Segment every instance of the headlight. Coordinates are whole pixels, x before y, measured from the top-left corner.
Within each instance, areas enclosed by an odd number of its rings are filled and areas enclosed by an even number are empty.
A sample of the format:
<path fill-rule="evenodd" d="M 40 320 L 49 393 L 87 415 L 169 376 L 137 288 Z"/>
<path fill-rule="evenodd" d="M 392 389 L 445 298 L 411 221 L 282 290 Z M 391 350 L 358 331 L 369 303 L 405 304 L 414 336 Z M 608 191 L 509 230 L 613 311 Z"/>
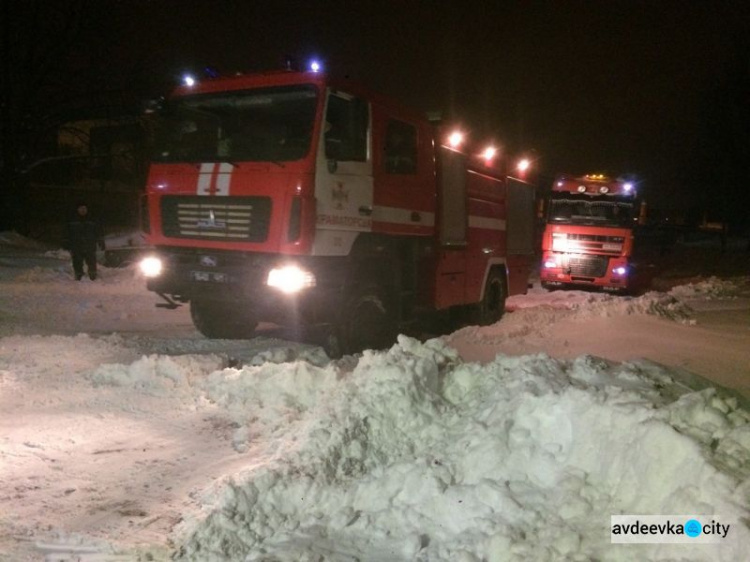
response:
<path fill-rule="evenodd" d="M 621 276 L 626 274 L 627 272 L 627 268 L 623 266 L 619 266 L 612 269 L 612 273 L 616 275 L 620 275 Z"/>
<path fill-rule="evenodd" d="M 161 259 L 157 257 L 152 256 L 148 256 L 141 260 L 139 267 L 144 276 L 151 278 L 159 276 L 162 272 L 163 268 L 163 263 Z"/>
<path fill-rule="evenodd" d="M 312 273 L 297 266 L 292 265 L 272 269 L 269 273 L 267 280 L 267 285 L 278 289 L 285 293 L 289 294 L 298 292 L 304 288 L 315 286 L 316 282 L 315 277 Z"/>
<path fill-rule="evenodd" d="M 569 247 L 567 238 L 567 234 L 561 233 L 552 233 L 552 251 L 558 251 L 563 252 L 568 251 Z"/>

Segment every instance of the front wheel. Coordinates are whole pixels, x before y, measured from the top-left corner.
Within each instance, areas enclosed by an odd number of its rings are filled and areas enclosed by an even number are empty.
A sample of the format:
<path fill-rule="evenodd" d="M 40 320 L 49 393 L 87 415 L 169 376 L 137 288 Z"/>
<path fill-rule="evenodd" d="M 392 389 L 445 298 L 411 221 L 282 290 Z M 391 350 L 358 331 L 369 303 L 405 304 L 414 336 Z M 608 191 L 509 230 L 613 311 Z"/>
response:
<path fill-rule="evenodd" d="M 387 292 L 376 286 L 370 286 L 355 290 L 346 301 L 346 304 L 333 328 L 328 336 L 324 345 L 325 350 L 330 357 L 337 358 L 345 354 L 357 353 L 367 348 L 382 349 L 392 345 L 397 335 L 397 324 L 395 310 L 391 300 L 388 296 Z"/>
<path fill-rule="evenodd" d="M 190 312 L 193 323 L 200 333 L 211 339 L 248 339 L 253 337 L 258 321 L 250 310 L 248 304 L 219 301 L 210 299 L 192 299 L 190 303 Z"/>

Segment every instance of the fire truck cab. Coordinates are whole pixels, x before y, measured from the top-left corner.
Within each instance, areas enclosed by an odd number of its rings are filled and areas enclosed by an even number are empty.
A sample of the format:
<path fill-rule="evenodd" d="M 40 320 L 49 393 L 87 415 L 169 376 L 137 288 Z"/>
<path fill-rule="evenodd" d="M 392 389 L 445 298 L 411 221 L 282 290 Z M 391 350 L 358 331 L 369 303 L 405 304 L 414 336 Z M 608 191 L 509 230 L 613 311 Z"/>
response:
<path fill-rule="evenodd" d="M 170 307 L 189 302 L 192 320 L 199 331 L 209 338 L 249 338 L 261 320 L 291 327 L 325 326 L 324 346 L 333 355 L 389 345 L 397 333 L 423 318 L 445 317 L 483 324 L 499 320 L 507 295 L 525 292 L 533 258 L 533 186 L 508 177 L 467 145 L 450 145 L 445 132 L 420 114 L 346 81 L 337 81 L 323 73 L 283 71 L 216 79 L 178 87 L 160 110 L 147 186 L 148 242 L 156 251 L 141 262 L 148 289 L 162 296 Z"/>
<path fill-rule="evenodd" d="M 626 292 L 631 285 L 633 272 L 631 268 L 634 240 L 634 229 L 639 219 L 635 185 L 629 182 L 617 180 L 596 174 L 579 177 L 568 175 L 560 175 L 554 180 L 546 211 L 546 220 L 542 243 L 542 259 L 540 275 L 542 286 L 549 289 L 573 286 L 594 287 L 616 292 Z"/>

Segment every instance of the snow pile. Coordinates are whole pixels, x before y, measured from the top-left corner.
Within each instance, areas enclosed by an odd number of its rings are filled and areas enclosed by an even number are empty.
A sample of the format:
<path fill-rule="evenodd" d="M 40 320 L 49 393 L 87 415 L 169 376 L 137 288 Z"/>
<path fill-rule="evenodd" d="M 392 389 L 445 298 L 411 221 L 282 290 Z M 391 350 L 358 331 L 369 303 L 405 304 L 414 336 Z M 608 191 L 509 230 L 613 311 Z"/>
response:
<path fill-rule="evenodd" d="M 593 299 L 608 299 L 610 295 L 598 292 L 591 292 L 579 290 L 562 290 L 550 291 L 539 287 L 538 283 L 525 294 L 509 296 L 506 300 L 506 309 L 512 311 L 543 306 L 559 309 L 572 309 L 584 303 L 589 302 Z"/>
<path fill-rule="evenodd" d="M 638 297 L 617 297 L 610 295 L 603 295 L 593 296 L 584 303 L 580 303 L 575 306 L 574 318 L 578 319 L 596 317 L 607 317 L 646 314 L 668 319 L 683 323 L 693 323 L 691 308 L 686 304 L 674 296 L 652 291 Z"/>
<path fill-rule="evenodd" d="M 37 283 L 58 282 L 73 281 L 72 267 L 67 263 L 62 263 L 53 268 L 37 266 L 27 269 L 22 270 L 19 274 L 14 277 L 14 281 L 22 283 Z"/>
<path fill-rule="evenodd" d="M 452 345 L 468 342 L 485 347 L 502 345 L 534 338 L 535 349 L 544 348 L 544 342 L 556 341 L 561 335 L 554 330 L 561 322 L 570 320 L 574 323 L 584 324 L 590 319 L 648 315 L 687 325 L 694 325 L 693 310 L 690 306 L 670 295 L 657 292 L 650 292 L 638 297 L 621 297 L 600 293 L 588 293 L 575 290 L 573 295 L 569 295 L 562 299 L 555 297 L 548 303 L 541 301 L 538 294 L 531 297 L 532 304 L 527 306 L 526 296 L 514 297 L 513 306 L 516 310 L 505 315 L 501 322 L 488 326 L 469 326 L 461 329 L 446 337 L 446 341 Z"/>
<path fill-rule="evenodd" d="M 337 375 L 332 368 L 325 369 L 300 361 L 289 365 L 268 363 L 259 367 L 246 367 L 241 370 L 229 369 L 212 373 L 203 386 L 209 399 L 219 405 L 228 415 L 231 421 L 239 428 L 232 439 L 236 449 L 244 452 L 247 442 L 257 437 L 286 432 L 294 422 L 309 414 L 322 395 L 332 392 L 337 380 Z"/>
<path fill-rule="evenodd" d="M 98 275 L 97 280 L 92 283 L 86 275 L 81 281 L 75 281 L 69 254 L 65 251 L 64 261 L 59 261 L 60 257 L 47 255 L 48 258 L 55 260 L 52 264 L 36 265 L 27 269 L 20 270 L 13 278 L 14 282 L 39 284 L 50 283 L 66 283 L 70 285 L 95 287 L 105 285 L 130 285 L 145 292 L 145 281 L 142 275 L 135 265 L 122 268 L 109 268 L 103 265 L 103 253 L 99 252 L 97 268 Z"/>
<path fill-rule="evenodd" d="M 168 394 L 182 393 L 188 395 L 195 394 L 193 387 L 197 384 L 195 379 L 203 374 L 222 367 L 223 359 L 214 355 L 185 355 L 173 357 L 167 356 L 152 355 L 143 357 L 130 365 L 114 364 L 104 364 L 96 368 L 88 375 L 94 386 L 119 386 L 139 390 L 146 394 L 157 396 L 164 396 Z"/>
<path fill-rule="evenodd" d="M 14 231 L 0 231 L 0 245 L 11 248 L 21 248 L 33 250 L 41 250 L 44 248 L 43 244 L 29 238 L 21 235 Z"/>
<path fill-rule="evenodd" d="M 70 261 L 70 252 L 62 248 L 57 248 L 50 250 L 46 251 L 43 255 L 44 257 Z"/>
<path fill-rule="evenodd" d="M 304 348 L 298 344 L 280 346 L 270 349 L 266 349 L 254 355 L 249 362 L 251 365 L 260 366 L 269 363 L 274 363 L 278 364 L 296 361 L 305 361 L 317 366 L 324 366 L 330 363 L 330 359 L 321 347 L 315 346 Z"/>
<path fill-rule="evenodd" d="M 547 291 L 536 288 L 525 295 L 514 296 L 507 299 L 507 307 L 509 311 L 537 308 L 550 308 L 558 310 L 573 310 L 575 318 L 605 317 L 644 314 L 652 315 L 684 323 L 691 323 L 693 313 L 690 307 L 680 300 L 684 295 L 674 291 L 668 294 L 652 291 L 637 297 L 617 296 L 606 293 L 579 291 Z"/>
<path fill-rule="evenodd" d="M 708 388 L 702 391 L 683 396 L 669 407 L 669 421 L 679 431 L 689 435 L 714 450 L 716 461 L 721 463 L 730 471 L 735 471 L 745 478 L 750 476 L 750 414 L 745 410 L 738 408 L 738 401 L 736 397 L 719 397 L 715 388 Z"/>
<path fill-rule="evenodd" d="M 403 336 L 388 353 L 366 352 L 350 373 L 333 364 L 323 369 L 298 362 L 285 368 L 273 365 L 212 373 L 205 386 L 210 397 L 222 406 L 247 433 L 272 431 L 285 443 L 271 460 L 237 477 L 218 491 L 215 508 L 205 519 L 183 523 L 181 530 L 180 560 L 418 560 L 422 561 L 577 560 L 654 560 L 669 555 L 686 559 L 738 560 L 750 537 L 747 528 L 736 526 L 737 540 L 705 550 L 651 545 L 614 547 L 607 536 L 611 514 L 715 514 L 733 521 L 748 515 L 750 484 L 744 471 L 750 461 L 748 415 L 733 402 L 706 393 L 688 394 L 671 403 L 658 389 L 671 379 L 668 374 L 632 364 L 613 365 L 585 356 L 569 363 L 540 355 L 517 357 L 499 356 L 487 365 L 460 362 L 455 352 L 436 339 L 422 344 Z M 284 424 L 267 425 L 279 416 L 290 423 L 284 436 Z"/>
<path fill-rule="evenodd" d="M 26 382 L 51 376 L 49 370 L 54 370 L 53 382 L 67 383 L 72 376 L 90 369 L 92 362 L 117 360 L 122 361 L 132 360 L 133 354 L 122 337 L 116 334 L 96 338 L 84 333 L 72 337 L 66 336 L 12 336 L 0 338 L 0 367 L 12 367 L 14 373 L 21 374 Z M 56 385 L 49 390 L 57 390 Z M 49 397 L 36 396 L 37 399 Z"/>
<path fill-rule="evenodd" d="M 686 299 L 697 298 L 708 299 L 735 298 L 741 293 L 748 288 L 748 278 L 720 279 L 716 277 L 711 277 L 707 279 L 693 283 L 678 286 L 669 291 L 670 295 L 678 299 Z"/>

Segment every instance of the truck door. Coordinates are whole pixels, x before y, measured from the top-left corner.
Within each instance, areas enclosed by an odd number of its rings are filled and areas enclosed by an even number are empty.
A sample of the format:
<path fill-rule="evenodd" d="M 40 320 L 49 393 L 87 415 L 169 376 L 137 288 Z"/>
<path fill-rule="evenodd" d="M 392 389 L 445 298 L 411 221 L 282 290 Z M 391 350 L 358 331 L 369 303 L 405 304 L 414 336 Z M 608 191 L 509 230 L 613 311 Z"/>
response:
<path fill-rule="evenodd" d="M 347 255 L 358 233 L 372 231 L 373 193 L 372 154 L 371 145 L 371 110 L 368 101 L 339 91 L 328 90 L 325 113 L 317 157 L 315 185 L 317 215 L 315 239 L 313 249 L 314 255 Z"/>

